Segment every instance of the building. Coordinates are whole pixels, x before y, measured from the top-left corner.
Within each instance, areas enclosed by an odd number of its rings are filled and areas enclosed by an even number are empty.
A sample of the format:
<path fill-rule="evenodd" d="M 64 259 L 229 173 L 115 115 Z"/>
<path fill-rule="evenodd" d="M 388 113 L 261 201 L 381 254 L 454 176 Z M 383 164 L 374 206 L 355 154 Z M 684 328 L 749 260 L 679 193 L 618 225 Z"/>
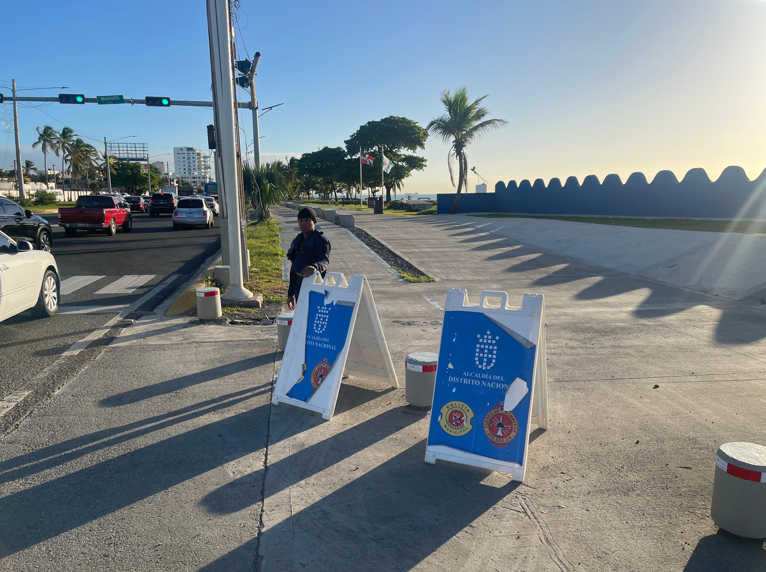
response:
<path fill-rule="evenodd" d="M 169 176 L 168 162 L 164 162 L 158 161 L 159 162 L 155 162 L 151 163 L 151 165 L 156 167 L 161 173 L 164 176 Z"/>
<path fill-rule="evenodd" d="M 190 182 L 194 186 L 201 186 L 211 181 L 211 175 L 210 158 L 206 152 L 190 147 L 174 147 L 174 175 L 185 180 Z"/>

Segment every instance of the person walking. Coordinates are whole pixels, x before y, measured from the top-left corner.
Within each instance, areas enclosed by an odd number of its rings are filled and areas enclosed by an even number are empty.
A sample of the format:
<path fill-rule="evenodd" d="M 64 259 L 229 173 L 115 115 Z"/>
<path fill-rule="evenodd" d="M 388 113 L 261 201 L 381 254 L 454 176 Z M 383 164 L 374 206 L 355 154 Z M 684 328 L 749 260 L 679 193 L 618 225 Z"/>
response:
<path fill-rule="evenodd" d="M 287 257 L 291 262 L 289 287 L 287 297 L 287 304 L 290 309 L 294 310 L 298 300 L 303 278 L 311 276 L 318 271 L 324 279 L 329 265 L 329 257 L 331 250 L 331 245 L 328 239 L 324 237 L 322 232 L 315 229 L 317 219 L 315 211 L 311 208 L 305 207 L 298 212 L 298 220 L 300 232 L 292 242 L 287 252 Z"/>

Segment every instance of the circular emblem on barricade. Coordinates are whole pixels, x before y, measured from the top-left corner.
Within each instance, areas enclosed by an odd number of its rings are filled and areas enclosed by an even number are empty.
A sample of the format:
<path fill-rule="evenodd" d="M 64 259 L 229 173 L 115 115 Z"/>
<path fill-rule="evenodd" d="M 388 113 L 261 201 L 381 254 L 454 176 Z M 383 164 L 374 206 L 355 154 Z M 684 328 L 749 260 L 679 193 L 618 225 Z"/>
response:
<path fill-rule="evenodd" d="M 444 405 L 441 409 L 441 417 L 439 421 L 440 425 L 445 432 L 452 436 L 461 436 L 466 434 L 473 428 L 470 422 L 474 415 L 472 409 L 465 403 L 458 401 L 452 401 Z"/>
<path fill-rule="evenodd" d="M 514 415 L 509 411 L 503 411 L 503 403 L 499 403 L 485 416 L 484 423 L 484 431 L 492 444 L 498 447 L 503 447 L 513 440 L 517 433 L 518 429 L 518 422 Z"/>
<path fill-rule="evenodd" d="M 326 358 L 320 361 L 320 363 L 316 365 L 311 374 L 311 382 L 312 386 L 315 391 L 318 389 L 329 374 L 331 370 L 331 365 Z"/>

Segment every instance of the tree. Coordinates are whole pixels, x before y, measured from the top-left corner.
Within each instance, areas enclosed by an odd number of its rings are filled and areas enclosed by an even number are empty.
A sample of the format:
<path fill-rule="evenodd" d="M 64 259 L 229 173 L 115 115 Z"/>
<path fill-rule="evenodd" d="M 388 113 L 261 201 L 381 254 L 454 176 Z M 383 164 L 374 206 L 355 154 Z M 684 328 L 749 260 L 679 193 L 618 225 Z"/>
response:
<path fill-rule="evenodd" d="M 303 154 L 298 162 L 298 174 L 317 178 L 319 195 L 333 193 L 337 202 L 338 185 L 344 180 L 348 166 L 346 159 L 346 152 L 340 147 L 325 147 L 315 152 Z"/>
<path fill-rule="evenodd" d="M 66 162 L 70 160 L 72 148 L 75 141 L 76 134 L 73 129 L 65 125 L 57 135 L 57 144 L 62 154 L 62 167 L 61 171 L 62 175 L 62 185 L 63 183 L 63 177 L 66 172 Z"/>
<path fill-rule="evenodd" d="M 42 131 L 37 127 L 38 138 L 31 147 L 36 148 L 40 145 L 44 156 L 44 164 L 46 188 L 48 188 L 48 186 L 47 152 L 52 152 L 57 156 L 59 155 L 58 134 L 51 126 L 45 125 Z"/>
<path fill-rule="evenodd" d="M 94 168 L 98 155 L 96 149 L 91 145 L 85 142 L 80 138 L 76 138 L 69 148 L 69 158 L 72 175 L 72 181 L 77 180 L 78 188 L 80 187 L 81 179 L 86 177 L 86 188 L 90 181 L 90 173 L 93 166 Z"/>
<path fill-rule="evenodd" d="M 113 165 L 112 185 L 125 188 L 130 194 L 136 194 L 148 188 L 147 174 L 143 172 L 140 164 L 126 161 L 116 161 Z M 161 183 L 163 176 L 161 171 L 156 167 L 150 165 L 151 178 L 152 188 L 148 191 L 150 195 Z"/>
<path fill-rule="evenodd" d="M 479 105 L 488 95 L 481 97 L 470 103 L 466 87 L 460 87 L 452 95 L 449 90 L 445 90 L 440 99 L 446 110 L 445 114 L 432 120 L 426 127 L 427 131 L 446 142 L 451 142 L 451 146 L 448 152 L 448 167 L 451 181 L 454 187 L 454 179 L 452 165 L 453 158 L 458 161 L 458 181 L 456 198 L 449 214 L 457 214 L 463 186 L 467 189 L 467 179 L 468 165 L 466 151 L 467 145 L 480 136 L 508 123 L 501 119 L 485 119 L 489 113 L 487 109 Z"/>
<path fill-rule="evenodd" d="M 384 178 L 386 193 L 386 201 L 391 201 L 391 190 L 402 188 L 404 179 L 410 176 L 413 170 L 423 170 L 426 165 L 426 159 L 414 155 L 404 154 L 404 150 L 415 152 L 419 149 L 424 149 L 425 142 L 428 137 L 428 132 L 412 120 L 404 117 L 391 116 L 378 120 L 369 122 L 358 129 L 345 143 L 349 157 L 357 157 L 361 147 L 363 153 L 369 153 L 381 160 L 379 149 L 383 146 L 385 156 L 394 162 L 394 168 Z M 364 169 L 364 180 L 370 184 L 380 186 L 381 182 L 381 173 L 380 162 L 373 166 Z"/>
<path fill-rule="evenodd" d="M 36 170 L 33 161 L 29 160 L 25 160 L 23 170 L 25 175 L 30 176 L 32 175 L 32 172 Z"/>
<path fill-rule="evenodd" d="M 288 188 L 282 172 L 285 165 L 280 160 L 273 163 L 266 163 L 259 169 L 246 162 L 242 167 L 245 196 L 258 211 L 259 220 L 264 220 L 268 218 L 270 208 L 283 202 L 287 196 Z"/>

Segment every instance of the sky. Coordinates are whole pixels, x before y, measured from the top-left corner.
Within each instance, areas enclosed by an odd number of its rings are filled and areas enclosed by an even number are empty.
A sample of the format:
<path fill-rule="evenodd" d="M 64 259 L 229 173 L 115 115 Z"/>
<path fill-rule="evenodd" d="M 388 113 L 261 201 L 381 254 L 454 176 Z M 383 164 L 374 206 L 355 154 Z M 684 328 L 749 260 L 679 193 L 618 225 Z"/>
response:
<path fill-rule="evenodd" d="M 340 145 L 363 123 L 392 115 L 409 117 L 423 126 L 443 112 L 438 95 L 465 85 L 472 98 L 488 95 L 484 103 L 492 116 L 510 123 L 468 146 L 468 162 L 490 182 L 557 177 L 618 174 L 624 180 L 634 171 L 644 172 L 650 181 L 659 170 L 672 169 L 680 180 L 688 169 L 702 166 L 714 181 L 727 165 L 742 166 L 752 180 L 766 167 L 766 61 L 763 38 L 766 27 L 766 0 L 471 0 L 394 0 L 378 5 L 347 1 L 282 0 L 277 2 L 239 1 L 236 29 L 239 58 L 262 52 L 256 82 L 260 107 L 284 103 L 260 119 L 261 149 L 264 161 Z M 0 63 L 0 86 L 8 86 L 14 77 L 20 89 L 55 86 L 71 88 L 21 91 L 19 95 L 54 96 L 60 92 L 137 97 L 159 95 L 177 99 L 210 100 L 210 65 L 205 3 L 201 0 L 133 0 L 130 4 L 88 0 L 56 1 L 7 2 L 3 11 L 5 25 Z M 213 122 L 210 108 L 37 104 L 21 103 L 18 112 L 23 157 L 42 167 L 43 155 L 30 147 L 37 137 L 35 127 L 69 125 L 91 143 L 133 135 L 124 141 L 148 143 L 153 161 L 172 161 L 173 146 L 207 147 L 206 125 Z M 404 193 L 454 192 L 447 169 L 448 144 L 430 137 L 422 154 L 429 166 L 406 181 Z M 0 129 L 0 167 L 10 168 L 14 159 L 13 134 Z M 240 125 L 252 141 L 251 111 L 240 111 Z M 0 106 L 0 118 L 10 124 L 11 104 Z M 248 94 L 238 88 L 239 101 L 248 101 Z M 479 180 L 471 174 L 470 190 Z"/>

